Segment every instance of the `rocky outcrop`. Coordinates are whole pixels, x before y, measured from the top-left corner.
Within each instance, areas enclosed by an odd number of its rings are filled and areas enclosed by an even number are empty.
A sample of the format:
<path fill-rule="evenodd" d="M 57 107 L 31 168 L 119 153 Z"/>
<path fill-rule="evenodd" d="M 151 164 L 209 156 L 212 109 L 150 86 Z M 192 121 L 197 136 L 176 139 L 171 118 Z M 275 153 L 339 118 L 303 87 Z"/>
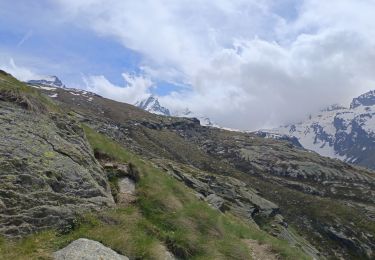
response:
<path fill-rule="evenodd" d="M 68 228 L 77 213 L 83 210 L 96 209 L 110 206 L 114 204 L 106 177 L 101 167 L 95 158 L 80 126 L 73 120 L 66 116 L 59 114 L 44 114 L 27 111 L 12 103 L 0 102 L 0 229 L 0 233 L 6 236 L 19 236 L 42 229 L 53 227 L 62 228 Z"/>
<path fill-rule="evenodd" d="M 57 260 L 103 260 L 101 259 L 110 260 L 129 260 L 129 258 L 125 256 L 121 255 L 117 253 L 111 249 L 96 241 L 91 240 L 83 238 L 74 241 L 70 244 L 64 248 L 54 253 L 54 259 Z"/>
<path fill-rule="evenodd" d="M 169 163 L 165 168 L 170 175 L 183 182 L 189 187 L 193 189 L 197 192 L 197 196 L 208 202 L 212 207 L 224 212 L 229 210 L 253 223 L 256 215 L 261 215 L 265 217 L 272 217 L 276 215 L 279 210 L 278 206 L 258 195 L 258 192 L 248 186 L 244 183 L 234 178 L 227 176 L 213 175 L 200 171 L 193 174 L 181 169 L 176 164 Z"/>

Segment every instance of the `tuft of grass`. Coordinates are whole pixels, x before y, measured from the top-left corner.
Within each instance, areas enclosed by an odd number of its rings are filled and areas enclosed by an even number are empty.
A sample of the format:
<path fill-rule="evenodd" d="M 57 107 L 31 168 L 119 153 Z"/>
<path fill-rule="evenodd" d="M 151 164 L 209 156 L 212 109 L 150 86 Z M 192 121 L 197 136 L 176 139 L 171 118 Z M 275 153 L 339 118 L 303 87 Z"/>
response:
<path fill-rule="evenodd" d="M 103 135 L 98 133 L 86 125 L 82 125 L 87 138 L 92 148 L 97 155 L 117 161 L 121 162 L 126 163 L 133 161 L 139 163 L 139 159 L 131 153 L 126 150 L 119 144 L 115 142 L 107 137 Z"/>

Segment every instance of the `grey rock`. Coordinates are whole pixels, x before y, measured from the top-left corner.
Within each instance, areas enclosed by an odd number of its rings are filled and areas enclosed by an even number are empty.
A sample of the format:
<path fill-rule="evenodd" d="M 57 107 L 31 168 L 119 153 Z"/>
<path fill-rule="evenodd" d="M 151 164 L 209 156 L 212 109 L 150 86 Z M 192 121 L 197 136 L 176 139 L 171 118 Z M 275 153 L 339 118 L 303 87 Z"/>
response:
<path fill-rule="evenodd" d="M 119 191 L 117 195 L 117 203 L 120 204 L 126 205 L 131 203 L 135 201 L 136 200 L 135 191 L 135 183 L 132 179 L 128 178 L 124 177 L 126 178 L 122 178 L 118 181 Z"/>
<path fill-rule="evenodd" d="M 74 241 L 64 248 L 54 253 L 54 259 L 57 260 L 128 260 L 129 258 L 125 256 L 121 255 L 117 253 L 111 249 L 96 241 L 91 240 L 83 238 Z"/>
<path fill-rule="evenodd" d="M 114 203 L 106 177 L 101 167 L 95 158 L 80 126 L 73 120 L 63 115 L 37 114 L 5 102 L 0 102 L 0 209 L 0 234 L 7 236 L 19 236 L 47 228 L 69 228 L 77 213 L 87 210 L 98 209 L 114 205 Z"/>
<path fill-rule="evenodd" d="M 212 207 L 216 209 L 221 210 L 225 201 L 220 197 L 214 194 L 210 194 L 210 195 L 205 198 L 205 199 Z"/>

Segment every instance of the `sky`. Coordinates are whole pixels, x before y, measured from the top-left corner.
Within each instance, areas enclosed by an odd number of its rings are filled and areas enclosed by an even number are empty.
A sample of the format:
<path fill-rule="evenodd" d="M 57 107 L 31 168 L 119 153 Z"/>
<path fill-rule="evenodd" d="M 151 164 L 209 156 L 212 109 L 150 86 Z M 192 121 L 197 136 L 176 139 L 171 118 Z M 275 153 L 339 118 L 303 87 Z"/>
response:
<path fill-rule="evenodd" d="M 306 116 L 334 103 L 348 105 L 353 97 L 375 88 L 375 0 L 214 0 L 41 0 L 37 1 L 21 0 L 0 0 L 0 67 L 22 80 L 36 79 L 45 75 L 56 75 L 69 87 L 88 89 L 102 95 L 122 102 L 133 103 L 152 94 L 158 96 L 162 104 L 174 110 L 188 108 L 196 113 L 208 116 L 219 125 L 232 128 L 251 130 L 274 127 L 303 120 Z"/>

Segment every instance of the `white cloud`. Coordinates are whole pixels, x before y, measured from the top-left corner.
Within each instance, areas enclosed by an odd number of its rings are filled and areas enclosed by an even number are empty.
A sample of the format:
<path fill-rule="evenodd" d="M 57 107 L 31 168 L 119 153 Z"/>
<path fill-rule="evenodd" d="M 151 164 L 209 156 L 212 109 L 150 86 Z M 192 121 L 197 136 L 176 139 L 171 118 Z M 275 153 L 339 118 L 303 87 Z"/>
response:
<path fill-rule="evenodd" d="M 125 46 L 143 54 L 144 72 L 158 79 L 190 84 L 192 89 L 172 93 L 162 99 L 170 105 L 175 107 L 188 106 L 199 113 L 206 114 L 220 124 L 236 128 L 254 129 L 301 119 L 305 115 L 332 103 L 346 103 L 354 96 L 375 86 L 375 29 L 374 25 L 375 2 L 370 0 L 355 1 L 347 0 L 318 1 L 312 0 L 298 1 L 254 0 L 219 0 L 215 1 L 193 0 L 153 0 L 135 1 L 93 0 L 61 0 L 62 11 L 67 20 L 77 21 L 84 27 L 90 28 L 102 36 L 113 37 Z M 98 88 L 97 91 L 110 91 L 112 97 L 121 97 L 126 101 L 130 101 L 125 90 L 114 88 L 102 78 L 95 79 L 107 88 Z"/>
<path fill-rule="evenodd" d="M 11 74 L 18 79 L 22 81 L 25 81 L 41 77 L 35 72 L 29 68 L 21 66 L 16 65 L 16 64 L 13 58 L 11 58 L 7 61 L 3 60 L 0 60 L 0 69 L 1 69 Z"/>
<path fill-rule="evenodd" d="M 125 81 L 125 86 L 118 86 L 113 84 L 107 79 L 103 75 L 97 76 L 91 76 L 87 78 L 84 78 L 86 85 L 86 89 L 92 92 L 97 93 L 104 96 L 104 97 L 119 101 L 130 103 L 132 104 L 136 100 L 140 100 L 146 98 L 150 93 L 150 89 L 154 86 L 151 80 L 146 78 L 142 76 L 137 76 L 125 73 L 122 74 Z"/>

